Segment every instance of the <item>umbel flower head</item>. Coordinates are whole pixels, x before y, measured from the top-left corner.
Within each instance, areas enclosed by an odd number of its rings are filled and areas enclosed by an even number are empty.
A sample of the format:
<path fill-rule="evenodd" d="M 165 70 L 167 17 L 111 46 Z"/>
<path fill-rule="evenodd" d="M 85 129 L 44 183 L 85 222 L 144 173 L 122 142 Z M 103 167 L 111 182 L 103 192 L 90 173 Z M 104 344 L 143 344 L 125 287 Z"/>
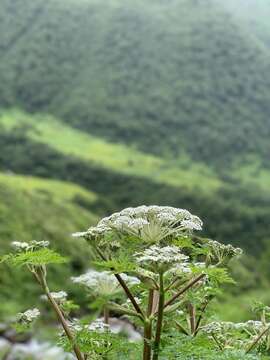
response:
<path fill-rule="evenodd" d="M 19 313 L 18 316 L 18 320 L 20 323 L 27 324 L 27 325 L 30 324 L 40 316 L 40 312 L 39 309 L 35 308 L 34 309 L 30 309 L 22 313 Z"/>
<path fill-rule="evenodd" d="M 121 289 L 117 280 L 114 275 L 107 271 L 98 272 L 98 271 L 91 269 L 86 272 L 86 273 L 81 275 L 77 277 L 72 277 L 71 279 L 74 283 L 82 285 L 86 287 L 93 295 L 102 296 L 109 296 L 118 293 Z M 135 277 L 132 277 L 125 274 L 121 274 L 122 279 L 130 286 L 138 285 L 141 281 Z"/>
<path fill-rule="evenodd" d="M 52 297 L 58 304 L 62 304 L 66 302 L 68 294 L 64 291 L 60 291 L 58 292 L 52 292 L 50 293 Z M 41 295 L 41 299 L 45 301 L 47 301 L 47 296 L 45 295 Z"/>
<path fill-rule="evenodd" d="M 219 262 L 225 261 L 230 259 L 234 257 L 239 257 L 243 253 L 242 249 L 233 247 L 231 244 L 226 245 L 213 240 L 209 240 L 207 243 L 207 246 L 210 250 L 210 256 L 214 261 Z"/>
<path fill-rule="evenodd" d="M 169 246 L 161 247 L 154 245 L 146 249 L 142 252 L 134 254 L 137 263 L 142 267 L 151 270 L 151 271 L 161 273 L 166 271 L 171 268 L 176 264 L 183 264 L 188 260 L 188 256 L 184 255 L 178 247 L 174 246 Z"/>
<path fill-rule="evenodd" d="M 22 252 L 38 250 L 42 248 L 45 248 L 49 246 L 50 245 L 49 241 L 38 241 L 34 240 L 30 242 L 23 242 L 15 241 L 11 243 L 11 244 L 16 251 L 18 252 Z"/>
<path fill-rule="evenodd" d="M 165 238 L 171 236 L 178 237 L 191 232 L 194 230 L 202 230 L 202 222 L 199 217 L 192 215 L 188 210 L 165 206 L 147 206 L 143 205 L 135 208 L 127 208 L 108 217 L 104 218 L 94 227 L 90 227 L 87 231 L 73 234 L 76 237 L 83 237 L 88 240 L 95 241 L 99 241 L 107 236 L 115 233 L 123 235 L 132 235 L 139 238 L 148 243 L 158 243 Z"/>
<path fill-rule="evenodd" d="M 75 332 L 86 331 L 93 332 L 97 332 L 102 333 L 106 331 L 109 331 L 110 329 L 109 325 L 104 323 L 103 320 L 98 318 L 98 319 L 89 324 L 82 324 L 75 319 L 73 321 L 69 322 L 69 327 Z"/>
<path fill-rule="evenodd" d="M 260 321 L 250 320 L 248 320 L 248 321 L 240 323 L 228 322 L 223 321 L 219 322 L 212 322 L 206 325 L 201 328 L 202 331 L 208 334 L 215 333 L 219 333 L 224 332 L 224 333 L 232 331 L 243 331 L 248 330 L 250 334 L 251 332 L 255 333 L 259 332 L 265 328 L 265 327 L 270 324 L 265 324 Z"/>

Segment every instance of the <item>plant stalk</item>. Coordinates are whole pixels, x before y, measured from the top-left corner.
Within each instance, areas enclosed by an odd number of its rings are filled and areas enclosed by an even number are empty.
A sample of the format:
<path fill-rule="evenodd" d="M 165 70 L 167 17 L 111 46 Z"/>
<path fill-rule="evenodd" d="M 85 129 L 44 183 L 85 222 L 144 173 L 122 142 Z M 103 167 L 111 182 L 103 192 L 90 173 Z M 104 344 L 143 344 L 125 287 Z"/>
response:
<path fill-rule="evenodd" d="M 223 348 L 219 341 L 217 340 L 216 336 L 212 333 L 211 335 L 214 340 L 221 351 L 223 351 Z"/>
<path fill-rule="evenodd" d="M 120 274 L 114 274 L 119 283 L 123 289 L 127 296 L 130 300 L 132 304 L 136 311 L 144 317 L 144 315 L 142 311 L 136 301 L 131 292 L 127 286 L 125 282 L 122 278 Z M 106 261 L 107 260 L 106 258 L 98 248 L 96 248 L 97 253 L 98 253 L 102 260 Z M 112 269 L 111 267 L 111 271 L 114 271 L 113 267 Z"/>
<path fill-rule="evenodd" d="M 260 340 L 270 329 L 270 327 L 267 327 L 266 329 L 261 332 L 258 336 L 251 344 L 248 348 L 247 347 L 246 354 L 247 354 L 255 347 Z"/>
<path fill-rule="evenodd" d="M 74 344 L 74 337 L 68 326 L 68 325 L 61 310 L 56 302 L 53 297 L 52 297 L 42 270 L 38 273 L 39 280 L 42 287 L 45 293 L 57 316 L 57 317 L 61 324 L 63 328 L 66 335 L 73 347 L 74 352 L 78 360 L 84 360 L 84 358 L 80 350 L 76 344 Z"/>
<path fill-rule="evenodd" d="M 160 273 L 159 278 L 160 282 L 159 287 L 159 300 L 157 317 L 156 332 L 154 344 L 154 347 L 153 360 L 158 360 L 160 347 L 160 343 L 162 330 L 163 320 L 165 296 L 164 285 L 163 277 L 163 273 Z"/>
<path fill-rule="evenodd" d="M 196 330 L 196 315 L 195 308 L 191 303 L 188 305 L 190 320 L 190 327 L 191 333 L 193 336 Z"/>
<path fill-rule="evenodd" d="M 149 292 L 148 299 L 147 318 L 144 323 L 144 341 L 143 356 L 143 360 L 151 360 L 151 346 L 150 342 L 152 338 L 152 322 L 153 321 L 149 320 L 150 315 L 151 317 L 153 306 L 154 290 L 150 288 Z"/>
<path fill-rule="evenodd" d="M 194 338 L 198 333 L 200 328 L 199 329 L 200 325 L 200 324 L 203 318 L 203 314 L 205 313 L 206 309 L 210 302 L 213 298 L 213 296 L 212 296 L 208 298 L 203 305 L 201 309 L 200 314 L 197 321 L 194 334 Z"/>
<path fill-rule="evenodd" d="M 114 274 L 120 284 L 133 305 L 136 311 L 144 317 L 144 315 L 138 304 L 133 296 L 131 292 L 127 286 L 125 282 L 120 275 L 121 274 Z"/>
<path fill-rule="evenodd" d="M 172 304 L 175 300 L 189 289 L 204 277 L 205 277 L 205 274 L 201 274 L 198 276 L 187 284 L 187 285 L 173 296 L 172 297 L 172 298 L 165 303 L 164 308 L 165 308 Z"/>

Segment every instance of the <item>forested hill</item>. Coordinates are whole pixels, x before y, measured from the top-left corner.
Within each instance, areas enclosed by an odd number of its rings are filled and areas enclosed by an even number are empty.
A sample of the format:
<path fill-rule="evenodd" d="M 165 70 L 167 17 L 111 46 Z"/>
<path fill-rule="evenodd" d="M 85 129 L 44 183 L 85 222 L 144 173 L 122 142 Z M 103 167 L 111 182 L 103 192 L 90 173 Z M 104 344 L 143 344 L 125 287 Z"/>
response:
<path fill-rule="evenodd" d="M 240 8 L 248 12 L 248 7 L 237 1 L 232 2 L 240 5 L 230 5 L 224 0 L 156 0 L 152 1 L 114 0 L 34 0 L 2 0 L 0 7 L 0 25 L 1 40 L 0 47 L 0 100 L 3 106 L 19 106 L 30 111 L 43 111 L 51 113 L 88 132 L 116 141 L 136 144 L 140 149 L 158 154 L 187 152 L 195 159 L 222 168 L 232 162 L 236 152 L 241 156 L 256 153 L 266 164 L 270 148 L 269 96 L 270 80 L 270 49 L 262 45 L 259 28 L 256 23 L 247 31 L 247 18 L 237 16 Z M 268 6 L 266 0 L 261 0 L 258 8 L 260 19 Z M 259 3 L 254 0 L 249 2 L 250 6 Z"/>
<path fill-rule="evenodd" d="M 255 252 L 267 242 L 270 231 L 270 193 L 269 189 L 270 173 L 268 157 L 270 152 L 270 29 L 266 18 L 270 11 L 270 6 L 268 1 L 243 0 L 64 0 L 1 0 L 0 5 L 0 171 L 72 182 L 96 193 L 98 200 L 91 205 L 80 200 L 80 205 L 99 216 L 128 205 L 157 203 L 189 208 L 205 220 L 208 235 L 223 241 L 231 241 Z M 257 22 L 256 12 L 264 20 Z"/>

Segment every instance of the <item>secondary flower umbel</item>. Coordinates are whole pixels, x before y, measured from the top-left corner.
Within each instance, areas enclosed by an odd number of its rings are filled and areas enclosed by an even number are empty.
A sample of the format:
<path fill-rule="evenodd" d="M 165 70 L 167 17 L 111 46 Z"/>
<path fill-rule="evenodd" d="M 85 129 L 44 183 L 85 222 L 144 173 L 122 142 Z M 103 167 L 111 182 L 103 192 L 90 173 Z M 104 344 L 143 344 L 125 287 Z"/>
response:
<path fill-rule="evenodd" d="M 164 272 L 176 264 L 181 263 L 185 263 L 188 258 L 186 255 L 182 254 L 180 249 L 178 247 L 174 246 L 159 247 L 159 246 L 154 245 L 140 253 L 136 253 L 135 256 L 137 262 L 140 266 L 150 270 L 154 272 Z"/>
<path fill-rule="evenodd" d="M 165 206 L 147 206 L 143 205 L 135 208 L 127 208 L 101 220 L 95 227 L 90 227 L 87 231 L 73 234 L 76 237 L 83 237 L 88 240 L 99 240 L 105 237 L 106 235 L 116 233 L 131 235 L 138 237 L 146 242 L 158 243 L 162 240 L 170 236 L 177 237 L 193 231 L 194 230 L 202 230 L 202 222 L 199 217 L 192 215 L 188 210 Z"/>
<path fill-rule="evenodd" d="M 50 293 L 52 297 L 58 304 L 62 304 L 66 302 L 68 294 L 64 291 L 60 291 L 58 292 L 52 292 Z M 46 295 L 42 295 L 41 298 L 42 300 L 46 300 L 47 302 L 47 297 Z"/>
<path fill-rule="evenodd" d="M 15 250 L 19 252 L 32 251 L 37 250 L 48 247 L 50 243 L 48 242 L 50 241 L 38 241 L 34 240 L 30 242 L 23 242 L 15 241 L 11 243 Z"/>
<path fill-rule="evenodd" d="M 74 283 L 84 285 L 92 294 L 99 296 L 107 296 L 112 295 L 122 290 L 121 289 L 117 280 L 114 275 L 107 271 L 98 272 L 98 271 L 91 269 L 86 272 L 86 273 L 81 275 L 77 277 L 73 277 L 71 278 Z M 140 283 L 140 280 L 135 277 L 132 277 L 125 274 L 121 274 L 122 279 L 130 286 L 136 285 Z"/>
<path fill-rule="evenodd" d="M 40 316 L 40 311 L 36 308 L 32 309 L 30 309 L 22 313 L 19 313 L 18 316 L 18 321 L 21 323 L 25 324 L 29 324 L 33 322 L 37 318 Z"/>

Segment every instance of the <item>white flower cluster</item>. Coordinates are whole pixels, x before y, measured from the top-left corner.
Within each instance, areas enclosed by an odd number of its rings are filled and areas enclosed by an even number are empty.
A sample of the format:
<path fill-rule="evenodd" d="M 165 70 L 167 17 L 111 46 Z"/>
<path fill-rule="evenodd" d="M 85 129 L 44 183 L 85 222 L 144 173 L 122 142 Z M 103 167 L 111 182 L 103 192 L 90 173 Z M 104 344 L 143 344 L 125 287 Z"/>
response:
<path fill-rule="evenodd" d="M 58 292 L 52 292 L 50 293 L 53 299 L 59 304 L 63 304 L 67 299 L 68 294 L 64 291 L 60 291 Z M 41 299 L 46 301 L 47 300 L 47 296 L 45 295 L 41 295 Z"/>
<path fill-rule="evenodd" d="M 86 273 L 81 275 L 77 277 L 72 277 L 71 279 L 74 283 L 82 285 L 86 287 L 95 294 L 104 295 L 111 295 L 118 292 L 120 290 L 118 281 L 114 275 L 107 271 L 101 272 L 91 269 L 86 272 Z M 127 274 L 120 274 L 122 278 L 129 286 L 133 286 L 139 284 L 140 280 L 138 278 L 126 275 Z"/>
<path fill-rule="evenodd" d="M 219 260 L 229 257 L 229 258 L 236 257 L 240 256 L 243 252 L 242 249 L 233 247 L 231 244 L 226 245 L 213 240 L 209 240 L 207 243 L 207 245 L 210 249 L 212 251 L 212 255 L 216 256 Z"/>
<path fill-rule="evenodd" d="M 104 323 L 102 319 L 97 319 L 89 325 L 88 328 L 89 331 L 101 332 L 108 331 L 109 329 L 109 325 Z"/>
<path fill-rule="evenodd" d="M 170 274 L 174 276 L 183 276 L 191 274 L 192 272 L 190 265 L 191 264 L 187 262 L 183 262 L 183 263 L 176 264 L 176 265 L 172 267 L 169 271 Z"/>
<path fill-rule="evenodd" d="M 29 324 L 33 322 L 36 318 L 40 316 L 40 312 L 39 309 L 35 308 L 34 309 L 30 309 L 22 313 L 19 313 L 18 316 L 18 321 L 22 323 Z"/>
<path fill-rule="evenodd" d="M 217 333 L 224 333 L 236 330 L 237 331 L 241 331 L 246 330 L 258 332 L 267 326 L 260 321 L 248 320 L 250 321 L 240 323 L 228 322 L 212 322 L 206 325 L 201 328 L 204 332 L 208 334 Z"/>
<path fill-rule="evenodd" d="M 101 333 L 109 330 L 110 329 L 109 325 L 104 323 L 102 319 L 97 319 L 94 321 L 89 325 L 84 325 L 79 323 L 78 320 L 75 320 L 69 323 L 69 326 L 73 331 L 78 332 L 85 330 L 96 332 L 101 332 Z"/>
<path fill-rule="evenodd" d="M 143 205 L 135 208 L 130 207 L 123 210 L 101 220 L 96 227 L 91 227 L 85 232 L 79 232 L 72 235 L 76 237 L 83 237 L 89 240 L 93 240 L 98 239 L 104 236 L 108 233 L 115 231 L 140 236 L 143 230 L 151 227 L 151 224 L 158 224 L 161 229 L 166 229 L 165 235 L 172 235 L 179 236 L 187 231 L 198 230 L 202 230 L 202 222 L 198 217 L 193 215 L 188 210 L 165 206 L 147 206 Z"/>
<path fill-rule="evenodd" d="M 259 331 L 263 329 L 265 326 L 269 326 L 270 324 L 265 324 L 260 321 L 253 320 L 249 320 L 245 323 L 244 323 L 246 328 L 247 328 L 251 330 Z"/>
<path fill-rule="evenodd" d="M 47 247 L 50 245 L 49 241 L 38 241 L 34 240 L 30 242 L 21 242 L 15 241 L 11 243 L 15 250 L 19 252 L 26 251 L 31 251 L 36 250 Z"/>
<path fill-rule="evenodd" d="M 201 328 L 202 331 L 208 334 L 218 333 L 222 331 L 222 326 L 221 322 L 212 322 L 206 325 Z"/>
<path fill-rule="evenodd" d="M 145 267 L 149 269 L 154 272 L 163 272 L 168 270 L 169 268 L 178 263 L 183 263 L 187 262 L 188 256 L 184 255 L 178 247 L 174 246 L 169 246 L 161 247 L 154 245 L 142 252 L 134 254 L 136 261 L 141 267 Z"/>

